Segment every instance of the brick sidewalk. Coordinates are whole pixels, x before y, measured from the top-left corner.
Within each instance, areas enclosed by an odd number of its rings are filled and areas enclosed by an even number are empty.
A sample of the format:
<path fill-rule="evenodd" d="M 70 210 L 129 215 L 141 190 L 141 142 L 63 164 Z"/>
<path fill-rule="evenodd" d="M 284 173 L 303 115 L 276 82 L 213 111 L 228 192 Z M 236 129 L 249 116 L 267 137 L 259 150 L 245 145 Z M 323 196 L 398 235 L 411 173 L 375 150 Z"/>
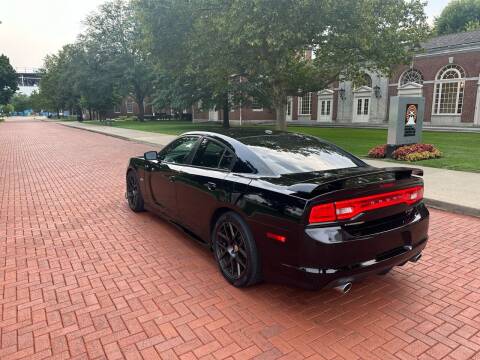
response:
<path fill-rule="evenodd" d="M 480 352 L 480 220 L 432 210 L 431 240 L 421 261 L 395 270 L 389 275 L 355 283 L 351 292 L 343 296 L 331 290 L 312 292 L 268 284 L 264 284 L 245 290 L 239 290 L 227 285 L 217 270 L 211 254 L 168 223 L 148 213 L 134 214 L 128 208 L 124 199 L 124 173 L 128 157 L 146 151 L 147 146 L 45 122 L 7 122 L 0 125 L 0 329 L 0 359 L 76 358 L 215 359 L 231 358 L 288 359 L 471 359 Z"/>

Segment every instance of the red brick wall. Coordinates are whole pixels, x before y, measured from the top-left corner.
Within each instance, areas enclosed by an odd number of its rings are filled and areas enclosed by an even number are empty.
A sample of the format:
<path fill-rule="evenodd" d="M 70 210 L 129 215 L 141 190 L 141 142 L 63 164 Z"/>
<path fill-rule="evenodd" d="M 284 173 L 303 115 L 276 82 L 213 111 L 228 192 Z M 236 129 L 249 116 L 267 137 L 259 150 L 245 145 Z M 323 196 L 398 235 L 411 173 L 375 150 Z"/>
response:
<path fill-rule="evenodd" d="M 245 107 L 242 107 L 242 121 L 268 121 L 275 120 L 276 116 L 275 115 L 275 111 L 270 109 L 265 108 L 261 111 L 253 111 L 253 109 Z M 229 116 L 230 120 L 240 120 L 240 111 L 238 108 L 233 111 L 231 111 Z M 223 120 L 223 111 L 219 111 L 219 120 Z"/>
<path fill-rule="evenodd" d="M 449 64 L 449 58 L 453 56 L 453 64 L 459 65 L 464 69 L 466 78 L 473 77 L 478 77 L 480 72 L 480 51 L 464 53 L 456 53 L 415 58 L 413 64 L 414 68 L 422 72 L 425 81 L 434 81 L 437 74 L 443 67 Z M 469 123 L 473 122 L 475 109 L 477 86 L 477 82 L 467 80 L 465 86 L 463 109 L 461 119 L 462 122 Z M 424 84 L 425 110 L 425 121 L 430 121 L 432 113 L 432 108 L 434 84 Z M 405 65 L 398 67 L 389 83 L 398 83 L 400 76 L 409 67 Z M 396 87 L 390 85 L 389 90 L 389 95 L 392 96 L 396 95 L 397 91 Z"/>

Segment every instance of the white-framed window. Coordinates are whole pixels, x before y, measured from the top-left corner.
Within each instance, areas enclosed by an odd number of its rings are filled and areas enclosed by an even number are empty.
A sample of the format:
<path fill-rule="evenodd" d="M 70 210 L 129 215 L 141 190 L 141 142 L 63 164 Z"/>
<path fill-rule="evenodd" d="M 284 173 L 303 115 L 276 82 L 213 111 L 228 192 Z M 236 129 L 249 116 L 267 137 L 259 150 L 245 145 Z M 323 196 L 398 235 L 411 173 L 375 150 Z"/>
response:
<path fill-rule="evenodd" d="M 368 115 L 369 113 L 369 98 L 358 98 L 357 101 L 357 115 Z"/>
<path fill-rule="evenodd" d="M 311 115 L 311 104 L 312 92 L 311 94 L 310 92 L 306 94 L 298 98 L 298 111 L 299 115 Z"/>
<path fill-rule="evenodd" d="M 407 70 L 401 75 L 400 80 L 400 85 L 404 85 L 408 83 L 412 83 L 423 84 L 424 78 L 422 73 L 418 70 L 412 68 Z"/>
<path fill-rule="evenodd" d="M 331 100 L 321 100 L 321 115 L 330 115 L 331 111 Z"/>
<path fill-rule="evenodd" d="M 457 115 L 462 114 L 465 82 L 465 72 L 459 65 L 450 64 L 441 69 L 437 75 L 435 82 L 433 113 L 439 115 Z"/>
<path fill-rule="evenodd" d="M 258 100 L 259 99 L 253 98 L 252 101 L 252 110 L 255 111 L 263 111 L 263 107 Z"/>
<path fill-rule="evenodd" d="M 127 113 L 133 113 L 133 101 L 131 100 L 127 100 L 126 103 L 126 109 Z"/>
<path fill-rule="evenodd" d="M 121 112 L 121 105 L 116 105 L 118 104 L 114 105 L 114 113 L 118 113 L 117 114 Z"/>

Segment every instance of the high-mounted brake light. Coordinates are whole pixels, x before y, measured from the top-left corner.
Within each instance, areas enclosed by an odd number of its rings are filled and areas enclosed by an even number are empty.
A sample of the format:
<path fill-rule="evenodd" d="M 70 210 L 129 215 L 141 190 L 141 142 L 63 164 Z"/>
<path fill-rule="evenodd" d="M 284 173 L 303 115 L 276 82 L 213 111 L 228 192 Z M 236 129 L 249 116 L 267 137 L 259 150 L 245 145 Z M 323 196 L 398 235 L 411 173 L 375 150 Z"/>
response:
<path fill-rule="evenodd" d="M 420 201 L 423 197 L 423 186 L 417 186 L 415 187 L 363 197 L 339 201 L 332 203 L 322 204 L 314 206 L 311 210 L 309 218 L 309 223 L 313 223 L 330 222 L 338 220 L 345 220 L 350 219 L 362 213 L 373 210 L 400 204 L 405 204 L 410 205 Z"/>

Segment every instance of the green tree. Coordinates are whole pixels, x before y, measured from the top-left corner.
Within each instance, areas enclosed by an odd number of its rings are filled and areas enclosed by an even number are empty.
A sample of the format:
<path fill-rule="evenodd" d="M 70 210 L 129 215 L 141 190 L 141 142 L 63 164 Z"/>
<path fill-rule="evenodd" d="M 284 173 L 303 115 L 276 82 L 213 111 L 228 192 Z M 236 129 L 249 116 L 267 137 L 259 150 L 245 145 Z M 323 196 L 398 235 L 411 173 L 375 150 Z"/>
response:
<path fill-rule="evenodd" d="M 62 109 L 70 109 L 78 114 L 79 120 L 83 120 L 83 111 L 88 110 L 92 119 L 93 113 L 97 113 L 100 117 L 104 117 L 107 113 L 119 99 L 115 84 L 115 80 L 110 74 L 103 58 L 98 56 L 98 49 L 96 43 L 83 39 L 74 44 L 66 45 L 56 54 L 46 56 L 43 73 L 40 83 L 40 98 L 45 109 L 58 112 Z"/>
<path fill-rule="evenodd" d="M 435 32 L 439 35 L 443 35 L 467 31 L 476 30 L 480 28 L 480 0 L 453 0 L 445 7 L 439 17 L 435 19 Z"/>
<path fill-rule="evenodd" d="M 16 112 L 22 112 L 26 110 L 30 110 L 32 108 L 30 100 L 30 97 L 24 94 L 15 94 L 11 99 L 10 105 L 11 104 L 12 105 Z"/>
<path fill-rule="evenodd" d="M 0 105 L 0 114 L 4 114 L 8 116 L 8 115 L 14 111 L 14 107 L 10 104 L 5 104 L 7 105 Z"/>
<path fill-rule="evenodd" d="M 133 7 L 130 3 L 123 0 L 114 0 L 102 4 L 98 11 L 87 18 L 85 22 L 87 26 L 83 39 L 88 46 L 95 49 L 97 55 L 101 57 L 106 72 L 115 82 L 118 92 L 123 95 L 129 95 L 134 98 L 139 108 L 139 119 L 144 120 L 144 100 L 153 92 L 153 68 L 148 55 L 143 46 L 143 37 L 139 24 L 136 20 Z"/>
<path fill-rule="evenodd" d="M 8 57 L 2 54 L 0 57 L 0 104 L 7 104 L 10 100 L 13 95 L 18 88 L 17 81 L 17 74 L 10 62 Z"/>
<path fill-rule="evenodd" d="M 354 78 L 364 70 L 388 72 L 393 65 L 407 61 L 428 31 L 423 1 L 419 0 L 280 0 L 195 0 L 187 1 L 165 0 L 136 0 L 148 37 L 148 49 L 160 60 L 158 66 L 165 74 L 173 88 L 170 94 L 180 93 L 184 99 L 208 104 L 223 99 L 238 99 L 255 97 L 258 102 L 275 109 L 278 129 L 286 129 L 287 97 L 324 89 L 340 78 Z M 316 55 L 313 60 L 304 56 L 305 50 L 310 50 Z"/>
<path fill-rule="evenodd" d="M 56 54 L 48 55 L 45 59 L 40 82 L 40 95 L 46 110 L 55 111 L 59 114 L 60 110 L 69 109 L 78 102 L 79 96 L 74 90 L 73 84 L 69 76 L 71 72 L 76 70 L 72 64 L 75 60 L 75 49 L 73 45 L 66 45 Z"/>
<path fill-rule="evenodd" d="M 225 6 L 226 2 L 222 0 L 177 1 L 173 0 L 137 0 L 135 4 L 139 21 L 144 27 L 147 50 L 155 60 L 157 77 L 155 91 L 155 102 L 158 107 L 171 107 L 181 110 L 200 103 L 204 109 L 218 108 L 223 110 L 223 126 L 228 128 L 230 108 L 240 103 L 241 99 L 247 95 L 246 89 L 249 85 L 245 82 L 239 81 L 241 77 L 233 53 L 232 43 L 222 36 L 221 32 L 224 26 L 222 19 L 229 8 Z"/>
<path fill-rule="evenodd" d="M 257 84 L 263 97 L 270 99 L 276 111 L 278 129 L 286 129 L 285 116 L 288 96 L 299 95 L 326 88 L 340 78 L 353 78 L 366 69 L 387 73 L 394 64 L 402 63 L 408 60 L 427 32 L 428 28 L 424 11 L 424 4 L 419 0 L 406 1 L 402 0 L 340 0 L 334 1 L 302 0 L 285 0 L 281 1 L 259 0 L 244 1 L 232 0 L 230 9 L 224 22 L 226 26 L 223 35 L 236 45 L 235 57 L 240 60 L 241 67 L 249 82 Z M 305 50 L 311 50 L 314 55 L 313 61 L 303 55 Z"/>

